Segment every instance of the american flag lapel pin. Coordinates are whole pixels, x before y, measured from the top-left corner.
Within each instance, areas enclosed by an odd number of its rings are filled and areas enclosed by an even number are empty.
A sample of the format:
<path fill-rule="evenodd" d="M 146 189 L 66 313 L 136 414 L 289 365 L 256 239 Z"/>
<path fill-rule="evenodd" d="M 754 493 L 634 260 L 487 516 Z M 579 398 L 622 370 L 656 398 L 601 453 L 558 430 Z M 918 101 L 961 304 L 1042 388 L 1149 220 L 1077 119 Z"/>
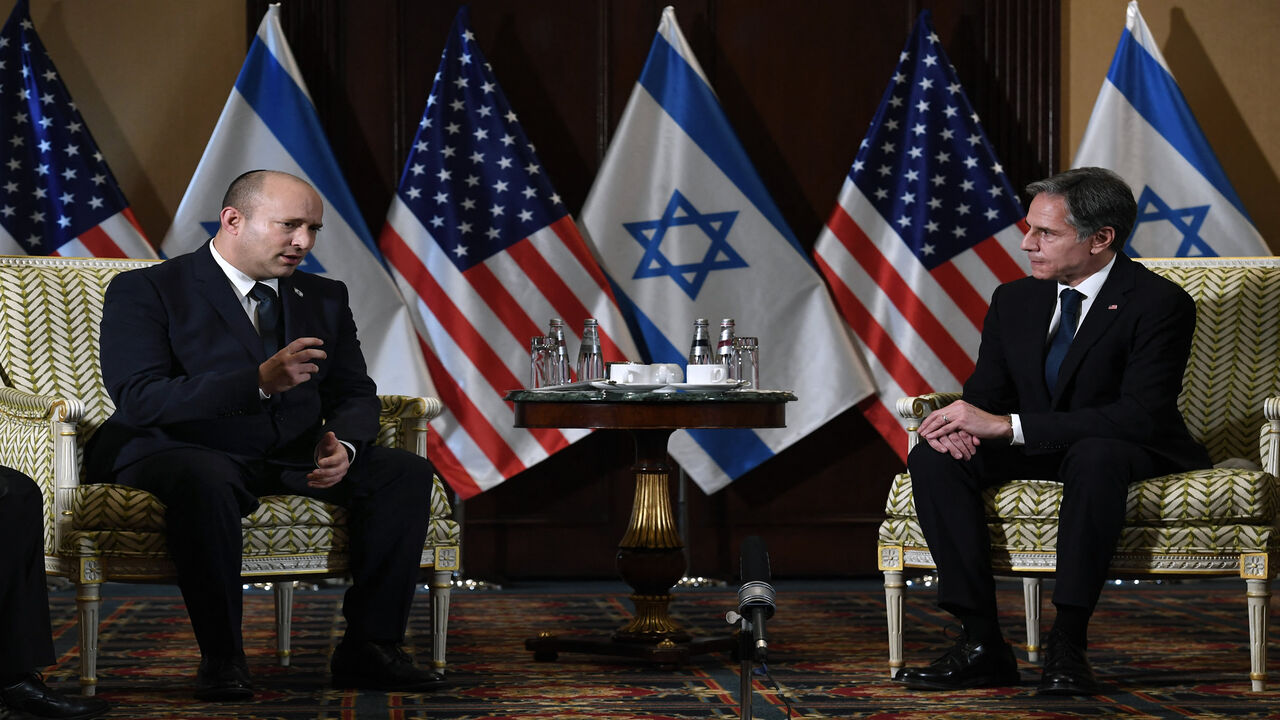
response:
<path fill-rule="evenodd" d="M 1117 310 L 1119 306 L 1117 304 L 1113 304 L 1107 307 L 1108 310 Z"/>

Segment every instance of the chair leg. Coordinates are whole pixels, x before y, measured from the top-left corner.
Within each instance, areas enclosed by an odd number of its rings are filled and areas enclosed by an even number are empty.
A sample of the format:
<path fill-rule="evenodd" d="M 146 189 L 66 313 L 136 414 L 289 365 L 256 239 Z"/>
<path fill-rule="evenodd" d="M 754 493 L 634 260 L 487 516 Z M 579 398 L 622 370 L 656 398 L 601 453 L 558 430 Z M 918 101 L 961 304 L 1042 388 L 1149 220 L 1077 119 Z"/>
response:
<path fill-rule="evenodd" d="M 443 673 L 445 669 L 446 644 L 448 621 L 452 584 L 452 570 L 438 570 L 433 572 L 430 585 L 431 589 L 432 625 L 432 664 L 433 668 Z"/>
<path fill-rule="evenodd" d="M 1029 662 L 1039 662 L 1040 645 L 1041 579 L 1037 577 L 1028 577 L 1023 579 L 1026 634 L 1026 648 Z"/>
<path fill-rule="evenodd" d="M 278 662 L 280 666 L 289 666 L 291 661 L 291 618 L 294 589 L 293 581 L 284 580 L 273 583 L 276 621 L 277 649 Z"/>
<path fill-rule="evenodd" d="M 77 582 L 77 602 L 80 643 L 80 655 L 81 665 L 80 682 L 82 695 L 91 696 L 96 694 L 97 676 L 96 678 L 100 609 L 100 584 L 95 582 Z"/>
<path fill-rule="evenodd" d="M 1267 671 L 1267 649 L 1269 622 L 1270 579 L 1246 579 L 1249 620 L 1251 667 L 1250 677 L 1253 691 L 1257 692 L 1266 691 Z"/>
<path fill-rule="evenodd" d="M 903 606 L 905 589 L 902 570 L 895 571 L 884 571 L 884 581 L 888 630 L 889 654 L 889 665 L 890 677 L 894 679 L 904 666 L 903 624 L 904 612 Z"/>

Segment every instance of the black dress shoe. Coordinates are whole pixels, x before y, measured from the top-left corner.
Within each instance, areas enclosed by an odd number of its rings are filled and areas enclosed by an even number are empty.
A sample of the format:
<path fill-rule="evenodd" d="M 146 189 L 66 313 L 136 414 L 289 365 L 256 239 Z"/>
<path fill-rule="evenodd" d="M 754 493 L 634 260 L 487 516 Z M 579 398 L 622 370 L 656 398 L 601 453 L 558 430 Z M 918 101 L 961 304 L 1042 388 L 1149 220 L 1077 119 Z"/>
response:
<path fill-rule="evenodd" d="M 241 655 L 233 658 L 225 658 L 210 656 L 203 656 L 197 674 L 197 690 L 195 694 L 196 699 L 208 702 L 233 702 L 250 700 L 253 696 L 253 688 L 245 658 Z"/>
<path fill-rule="evenodd" d="M 1100 693 L 1100 688 L 1083 648 L 1067 640 L 1063 633 L 1051 632 L 1047 642 L 1047 655 L 1038 689 L 1038 694 L 1053 695 L 1096 695 Z"/>
<path fill-rule="evenodd" d="M 109 703 L 98 698 L 62 694 L 54 691 L 44 684 L 41 676 L 35 672 L 20 680 L 0 688 L 0 708 L 5 708 L 39 718 L 56 718 L 64 720 L 86 720 L 103 715 L 109 710 Z"/>
<path fill-rule="evenodd" d="M 894 680 L 914 689 L 929 690 L 955 690 L 971 688 L 1015 685 L 1021 680 L 1012 648 L 1005 642 L 982 642 L 969 639 L 966 634 L 961 633 L 954 646 L 939 658 L 923 668 L 904 668 Z"/>
<path fill-rule="evenodd" d="M 368 641 L 352 642 L 344 639 L 333 652 L 331 663 L 332 683 L 335 688 L 350 688 L 372 690 L 413 692 L 436 689 L 447 683 L 442 673 L 416 667 L 411 657 L 396 643 L 377 643 Z"/>

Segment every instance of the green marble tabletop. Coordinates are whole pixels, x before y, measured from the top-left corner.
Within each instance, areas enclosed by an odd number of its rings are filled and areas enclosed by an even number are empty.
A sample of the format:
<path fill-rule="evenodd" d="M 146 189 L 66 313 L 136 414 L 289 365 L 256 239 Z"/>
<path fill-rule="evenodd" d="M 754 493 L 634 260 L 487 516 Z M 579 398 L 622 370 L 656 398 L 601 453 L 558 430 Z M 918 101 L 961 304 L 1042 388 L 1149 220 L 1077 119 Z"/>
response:
<path fill-rule="evenodd" d="M 590 383 L 576 383 L 558 388 L 532 390 L 524 389 L 508 391 L 504 399 L 513 402 L 612 402 L 683 403 L 712 401 L 717 402 L 788 402 L 798 400 L 794 393 L 784 390 L 751 390 L 741 389 L 702 391 L 678 390 L 627 392 L 625 386 L 611 385 L 606 389 L 597 385 L 606 385 L 606 381 L 599 381 L 594 385 Z"/>

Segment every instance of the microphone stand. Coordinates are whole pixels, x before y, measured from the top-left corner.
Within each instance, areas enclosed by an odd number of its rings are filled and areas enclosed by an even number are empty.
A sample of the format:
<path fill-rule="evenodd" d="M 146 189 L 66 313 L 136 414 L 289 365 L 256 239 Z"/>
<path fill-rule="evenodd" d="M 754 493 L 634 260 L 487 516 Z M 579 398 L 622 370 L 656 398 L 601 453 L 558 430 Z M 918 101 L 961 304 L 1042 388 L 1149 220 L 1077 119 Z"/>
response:
<path fill-rule="evenodd" d="M 731 624 L 739 624 L 738 641 L 738 652 L 740 659 L 740 685 L 739 692 L 740 720 L 752 720 L 752 676 L 753 661 L 755 649 L 753 640 L 751 623 L 746 616 L 741 615 L 735 611 L 729 611 L 726 615 L 726 620 Z"/>

